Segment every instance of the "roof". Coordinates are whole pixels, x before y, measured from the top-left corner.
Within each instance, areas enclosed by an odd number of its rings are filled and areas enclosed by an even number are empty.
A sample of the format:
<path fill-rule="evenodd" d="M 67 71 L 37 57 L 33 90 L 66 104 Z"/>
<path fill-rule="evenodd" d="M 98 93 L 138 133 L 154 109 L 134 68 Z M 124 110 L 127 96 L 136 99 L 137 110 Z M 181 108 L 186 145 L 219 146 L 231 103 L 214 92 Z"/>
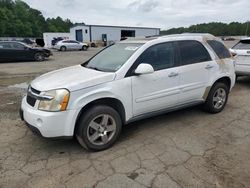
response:
<path fill-rule="evenodd" d="M 149 41 L 155 40 L 168 39 L 171 41 L 172 40 L 197 40 L 201 41 L 205 39 L 203 38 L 210 39 L 215 39 L 216 37 L 210 34 L 206 33 L 185 33 L 181 34 L 168 35 L 160 36 L 144 37 L 136 38 L 138 37 L 132 38 L 130 38 L 126 40 L 124 40 L 125 44 L 127 42 L 134 42 L 139 43 L 137 42 L 145 43 Z"/>
<path fill-rule="evenodd" d="M 156 29 L 160 30 L 160 28 L 150 27 L 145 27 L 131 26 L 117 26 L 103 25 L 93 25 L 79 24 L 75 24 L 75 25 L 70 28 L 73 28 L 79 26 L 95 27 L 105 27 L 120 28 L 128 28 L 143 29 Z"/>

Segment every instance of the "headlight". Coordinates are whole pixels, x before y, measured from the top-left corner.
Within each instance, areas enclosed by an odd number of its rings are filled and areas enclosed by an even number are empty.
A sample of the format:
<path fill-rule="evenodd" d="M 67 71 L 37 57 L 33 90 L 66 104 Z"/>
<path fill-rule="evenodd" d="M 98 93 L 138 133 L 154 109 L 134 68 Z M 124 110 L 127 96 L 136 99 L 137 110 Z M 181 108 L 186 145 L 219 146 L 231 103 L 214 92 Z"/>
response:
<path fill-rule="evenodd" d="M 53 90 L 45 92 L 43 92 L 39 95 L 44 96 L 44 98 L 48 98 L 49 99 L 40 100 L 38 108 L 39 110 L 48 111 L 54 111 L 52 112 L 61 111 L 65 111 L 67 107 L 69 100 L 69 98 L 70 94 L 68 90 L 64 89 L 60 89 L 56 90 Z"/>

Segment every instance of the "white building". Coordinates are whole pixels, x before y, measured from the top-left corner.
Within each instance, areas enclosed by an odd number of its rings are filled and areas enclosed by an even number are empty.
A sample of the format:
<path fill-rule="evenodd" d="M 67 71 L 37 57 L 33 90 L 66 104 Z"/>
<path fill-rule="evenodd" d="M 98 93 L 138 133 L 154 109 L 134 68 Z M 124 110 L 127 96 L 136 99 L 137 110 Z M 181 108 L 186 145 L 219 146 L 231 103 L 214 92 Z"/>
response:
<path fill-rule="evenodd" d="M 104 41 L 108 42 L 113 41 L 111 42 L 119 41 L 123 38 L 130 37 L 141 37 L 159 35 L 160 33 L 160 28 L 139 27 L 116 26 L 96 25 L 87 25 L 81 24 L 75 26 L 70 29 L 70 32 L 72 39 L 82 42 L 100 42 Z"/>

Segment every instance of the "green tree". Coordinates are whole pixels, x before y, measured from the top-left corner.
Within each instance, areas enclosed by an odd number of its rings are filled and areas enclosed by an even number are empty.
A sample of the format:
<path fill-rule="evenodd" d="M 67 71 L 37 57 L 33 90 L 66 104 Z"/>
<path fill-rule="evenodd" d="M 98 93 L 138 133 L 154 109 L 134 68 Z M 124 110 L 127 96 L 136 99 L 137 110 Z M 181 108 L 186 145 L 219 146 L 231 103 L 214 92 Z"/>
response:
<path fill-rule="evenodd" d="M 40 11 L 32 8 L 24 2 L 20 0 L 0 0 L 0 37 L 41 37 L 44 32 L 68 32 L 73 23 L 69 19 L 64 20 L 59 17 L 50 19 L 50 17 L 46 20 Z"/>
<path fill-rule="evenodd" d="M 247 35 L 250 35 L 250 28 L 248 29 L 249 31 L 247 31 L 247 26 L 247 22 L 245 23 L 233 22 L 228 24 L 219 22 L 212 22 L 210 23 L 205 23 L 189 26 L 191 27 L 184 28 L 182 27 L 178 28 L 174 28 L 167 30 L 160 31 L 162 32 L 160 33 L 164 35 L 171 34 L 178 34 L 187 32 L 196 33 L 210 33 L 217 36 L 228 36 L 245 35 L 246 33 L 247 32 Z"/>

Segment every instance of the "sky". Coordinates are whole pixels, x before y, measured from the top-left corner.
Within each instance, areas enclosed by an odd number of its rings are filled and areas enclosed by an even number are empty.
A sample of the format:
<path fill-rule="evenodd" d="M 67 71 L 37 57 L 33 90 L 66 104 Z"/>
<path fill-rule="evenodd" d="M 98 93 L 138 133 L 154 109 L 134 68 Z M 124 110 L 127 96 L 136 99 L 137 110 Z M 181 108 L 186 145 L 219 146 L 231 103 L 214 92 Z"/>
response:
<path fill-rule="evenodd" d="M 33 8 L 40 10 L 46 18 L 49 17 L 55 17 L 59 16 L 65 19 L 67 18 L 74 22 L 78 22 L 92 25 L 96 24 L 105 25 L 143 26 L 150 27 L 158 27 L 162 29 L 169 29 L 175 27 L 186 27 L 194 24 L 212 22 L 212 21 L 229 23 L 234 21 L 243 22 L 250 21 L 250 0 L 124 0 L 49 0 L 23 0 Z"/>

